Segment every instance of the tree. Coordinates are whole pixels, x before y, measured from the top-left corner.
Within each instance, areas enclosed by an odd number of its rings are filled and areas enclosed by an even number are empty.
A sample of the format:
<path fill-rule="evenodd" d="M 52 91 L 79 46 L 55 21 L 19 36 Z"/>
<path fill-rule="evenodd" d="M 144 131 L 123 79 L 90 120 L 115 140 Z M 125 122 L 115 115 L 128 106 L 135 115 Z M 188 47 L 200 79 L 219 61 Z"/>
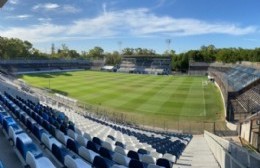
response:
<path fill-rule="evenodd" d="M 96 59 L 104 58 L 104 50 L 100 47 L 97 46 L 95 47 L 94 48 L 89 50 L 88 55 L 88 56 L 93 58 Z"/>
<path fill-rule="evenodd" d="M 203 61 L 206 62 L 211 62 L 215 61 L 216 57 L 215 58 L 216 50 L 216 49 L 214 45 L 209 45 L 207 46 L 202 46 L 200 51 L 203 58 Z"/>
<path fill-rule="evenodd" d="M 122 55 L 134 55 L 134 49 L 132 48 L 124 48 L 122 51 Z"/>
<path fill-rule="evenodd" d="M 173 56 L 171 57 L 176 56 L 176 52 L 173 50 L 168 51 L 170 50 L 166 50 L 163 54 L 163 56 Z"/>
<path fill-rule="evenodd" d="M 75 58 L 79 58 L 80 56 L 80 54 L 75 50 L 69 50 L 69 54 L 68 52 L 69 57 L 75 59 Z"/>
<path fill-rule="evenodd" d="M 115 51 L 112 53 L 107 53 L 106 56 L 106 64 L 109 65 L 118 65 L 121 61 L 121 57 L 119 53 L 120 52 Z"/>

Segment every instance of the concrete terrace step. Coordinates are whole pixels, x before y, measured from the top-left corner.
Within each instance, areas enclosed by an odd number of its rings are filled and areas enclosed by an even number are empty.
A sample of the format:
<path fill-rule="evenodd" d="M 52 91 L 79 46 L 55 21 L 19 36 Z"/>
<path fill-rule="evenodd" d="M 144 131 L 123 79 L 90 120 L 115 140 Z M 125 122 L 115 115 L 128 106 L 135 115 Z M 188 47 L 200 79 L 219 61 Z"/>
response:
<path fill-rule="evenodd" d="M 218 168 L 220 167 L 215 159 L 215 158 L 210 150 L 206 141 L 203 135 L 194 135 L 193 138 L 185 150 L 182 155 L 174 166 L 174 167 L 183 168 L 188 168 L 192 167 L 199 168 Z"/>

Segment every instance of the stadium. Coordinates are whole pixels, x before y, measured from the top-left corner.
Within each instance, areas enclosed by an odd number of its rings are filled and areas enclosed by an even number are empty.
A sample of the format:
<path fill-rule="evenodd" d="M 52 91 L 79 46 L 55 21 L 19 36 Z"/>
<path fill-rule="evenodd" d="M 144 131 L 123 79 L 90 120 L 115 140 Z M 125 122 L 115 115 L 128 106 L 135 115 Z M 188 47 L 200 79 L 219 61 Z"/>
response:
<path fill-rule="evenodd" d="M 157 54 L 152 50 L 138 48 L 134 49 L 127 48 L 118 52 L 108 53 L 101 52 L 101 48 L 97 47 L 89 50 L 88 56 L 84 53 L 76 55 L 76 50 L 70 50 L 64 45 L 56 51 L 52 43 L 50 54 L 38 51 L 30 45 L 30 42 L 0 36 L 0 168 L 26 167 L 35 168 L 55 167 L 60 168 L 170 168 L 174 167 L 185 168 L 193 167 L 204 168 L 256 168 L 260 166 L 260 53 L 258 49 L 247 50 L 230 48 L 235 55 L 243 50 L 247 58 L 238 57 L 235 61 L 218 60 L 220 54 L 228 49 L 216 49 L 211 46 L 195 51 L 191 50 L 178 55 L 168 50 L 163 54 Z M 0 9 L 5 7 L 7 0 L 0 0 Z M 14 5 L 16 1 L 9 2 Z"/>

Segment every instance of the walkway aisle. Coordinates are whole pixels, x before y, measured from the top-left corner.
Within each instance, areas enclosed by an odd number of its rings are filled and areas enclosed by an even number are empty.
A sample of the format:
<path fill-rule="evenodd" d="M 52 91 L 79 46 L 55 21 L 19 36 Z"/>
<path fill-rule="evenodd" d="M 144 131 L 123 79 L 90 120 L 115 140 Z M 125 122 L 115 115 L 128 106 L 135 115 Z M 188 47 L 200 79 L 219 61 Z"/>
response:
<path fill-rule="evenodd" d="M 0 128 L 0 159 L 5 168 L 21 168 L 23 167 L 19 159 L 15 153 L 13 149 L 13 148 L 5 137 L 2 131 L 3 128 Z"/>
<path fill-rule="evenodd" d="M 214 157 L 210 150 L 206 141 L 203 135 L 194 135 L 193 138 L 185 150 L 180 158 L 177 162 L 173 167 L 175 168 L 179 167 L 180 168 L 188 168 L 192 167 L 199 168 L 218 168 L 220 167 Z"/>

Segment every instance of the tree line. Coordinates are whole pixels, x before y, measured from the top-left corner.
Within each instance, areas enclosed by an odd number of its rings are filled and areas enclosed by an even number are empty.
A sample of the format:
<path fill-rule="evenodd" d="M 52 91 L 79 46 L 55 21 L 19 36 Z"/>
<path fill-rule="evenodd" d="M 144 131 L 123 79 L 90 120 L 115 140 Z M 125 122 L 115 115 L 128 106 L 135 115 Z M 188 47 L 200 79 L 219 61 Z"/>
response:
<path fill-rule="evenodd" d="M 105 59 L 107 65 L 115 65 L 120 63 L 122 56 L 126 55 L 131 56 L 172 56 L 172 66 L 174 70 L 187 70 L 189 65 L 189 60 L 192 60 L 196 62 L 213 62 L 217 61 L 225 63 L 233 63 L 241 61 L 260 62 L 260 48 L 251 49 L 235 48 L 217 48 L 213 45 L 203 46 L 197 50 L 191 50 L 182 53 L 176 54 L 174 50 L 166 51 L 162 54 L 158 54 L 155 50 L 151 49 L 143 48 L 125 48 L 121 51 L 105 52 L 103 48 L 97 46 L 87 51 L 83 51 L 80 53 L 77 51 L 69 48 L 66 44 L 62 44 L 59 48 L 56 49 L 54 44 L 52 44 L 50 53 L 45 53 L 33 47 L 32 43 L 15 38 L 6 38 L 0 36 L 0 58 L 5 60 L 10 59 L 91 59 L 89 60 L 98 59 Z"/>
<path fill-rule="evenodd" d="M 207 46 L 203 46 L 198 50 L 190 50 L 186 52 L 178 54 L 176 54 L 173 52 L 169 54 L 172 56 L 172 66 L 174 70 L 187 70 L 189 66 L 189 61 L 191 60 L 197 62 L 205 62 L 209 63 L 214 62 L 230 63 L 234 63 L 243 61 L 256 62 L 260 62 L 260 48 L 251 49 L 235 48 L 217 48 L 213 45 L 209 45 Z"/>

